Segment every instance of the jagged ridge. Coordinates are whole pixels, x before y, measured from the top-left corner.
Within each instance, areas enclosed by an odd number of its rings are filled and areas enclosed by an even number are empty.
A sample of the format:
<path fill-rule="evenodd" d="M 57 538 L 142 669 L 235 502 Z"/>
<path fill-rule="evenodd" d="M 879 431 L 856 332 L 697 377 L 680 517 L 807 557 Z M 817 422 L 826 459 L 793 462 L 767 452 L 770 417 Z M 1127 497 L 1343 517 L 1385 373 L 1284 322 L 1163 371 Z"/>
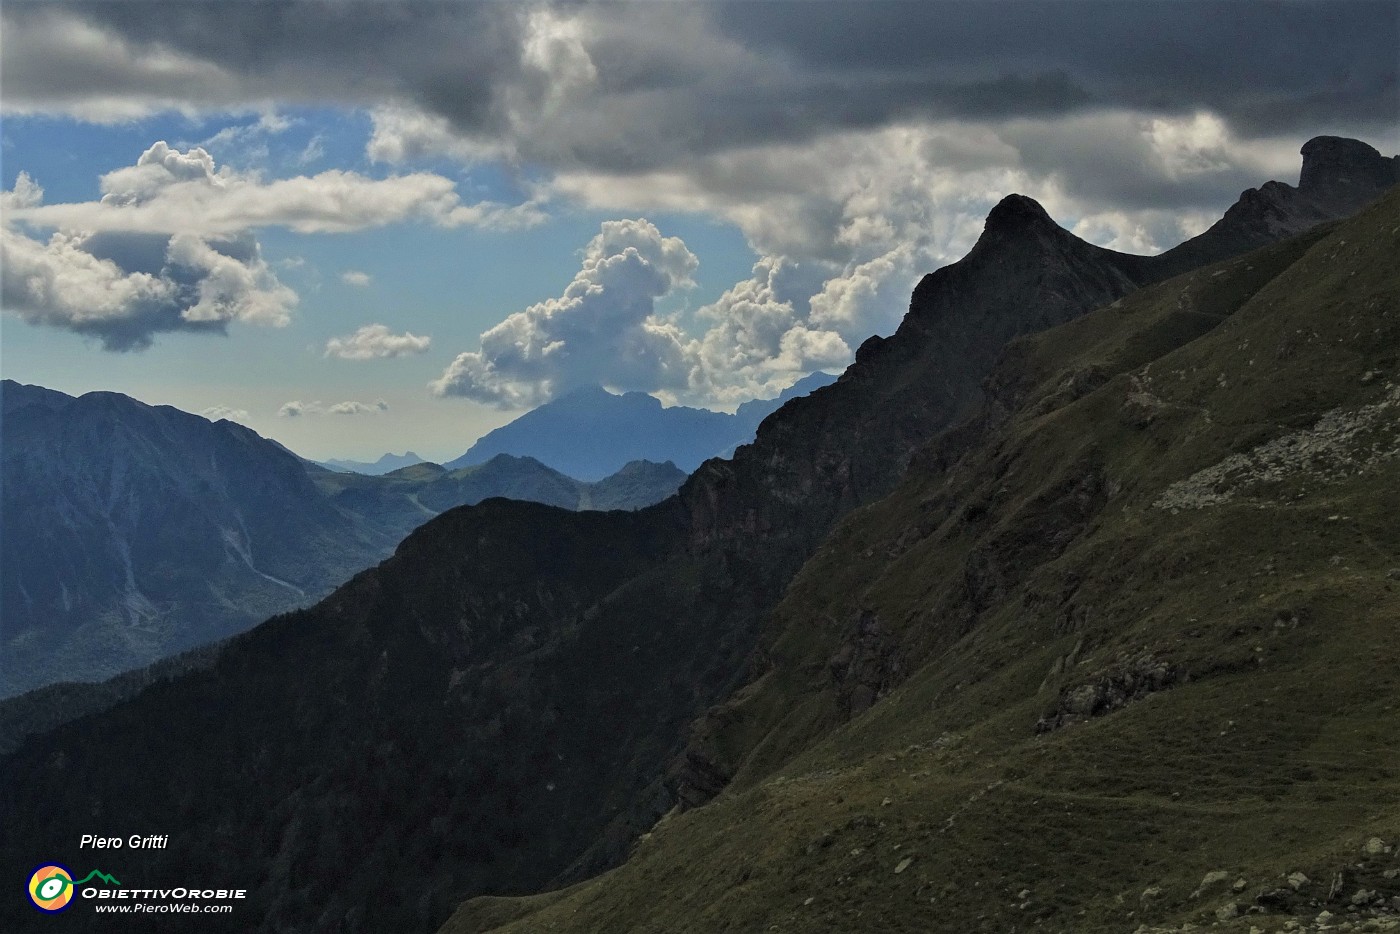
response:
<path fill-rule="evenodd" d="M 72 725 L 30 744 L 5 762 L 18 781 L 0 792 L 0 813 L 20 837 L 61 845 L 78 816 L 40 814 L 31 795 L 79 783 L 99 809 L 121 807 L 130 820 L 153 819 L 145 810 L 175 800 L 190 827 L 179 850 L 143 855 L 142 869 L 153 881 L 198 866 L 206 841 L 221 840 L 225 862 L 252 876 L 267 929 L 369 930 L 420 926 L 442 917 L 456 895 L 577 877 L 617 861 L 634 835 L 673 804 L 661 776 L 685 721 L 739 685 L 765 613 L 840 515 L 887 494 L 915 449 L 970 408 L 1005 339 L 1076 316 L 1158 274 L 1151 261 L 1099 250 L 1050 225 L 1009 223 L 1029 207 L 1013 199 L 967 259 L 924 280 L 899 333 L 865 345 L 842 381 L 783 407 L 731 461 L 708 461 L 673 500 L 630 517 L 588 517 L 501 503 L 449 513 L 412 536 L 390 563 L 361 577 L 315 610 L 277 620 L 234 642 L 211 671 L 157 687 L 105 717 Z M 164 750 L 168 776 L 112 765 L 114 749 L 147 749 L 157 706 L 176 737 L 199 734 L 198 744 Z M 338 883 L 313 866 L 351 852 L 365 872 Z M 232 788 L 256 790 L 233 811 L 225 800 Z M 293 879 L 290 868 L 310 862 L 314 869 Z M 419 900 L 403 901 L 410 878 Z M 412 778 L 414 795 L 395 790 Z M 246 763 L 227 775 L 226 761 Z"/>
<path fill-rule="evenodd" d="M 1400 923 L 1400 577 L 1400 535 L 1391 518 L 1400 505 L 1399 273 L 1389 259 L 1400 246 L 1400 191 L 1358 218 L 1152 287 L 1009 349 L 976 416 L 920 451 L 893 494 L 845 519 L 791 585 L 760 648 L 767 670 L 709 719 L 709 745 L 735 777 L 714 802 L 659 823 L 621 869 L 576 888 L 523 899 L 468 902 L 442 933 L 602 930 L 1009 931 L 1117 932 L 1390 930 Z M 1230 481 L 1193 500 L 1193 483 L 1224 466 Z"/>

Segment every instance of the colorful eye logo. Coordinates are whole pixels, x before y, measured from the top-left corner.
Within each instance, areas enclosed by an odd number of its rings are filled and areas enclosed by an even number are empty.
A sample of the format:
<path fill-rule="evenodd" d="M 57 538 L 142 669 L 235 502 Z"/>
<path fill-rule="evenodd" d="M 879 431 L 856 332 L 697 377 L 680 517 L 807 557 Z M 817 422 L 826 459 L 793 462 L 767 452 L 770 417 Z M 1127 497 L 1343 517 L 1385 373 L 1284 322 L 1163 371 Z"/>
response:
<path fill-rule="evenodd" d="M 32 873 L 28 885 L 29 898 L 39 910 L 49 913 L 55 913 L 68 908 L 72 900 L 74 887 L 72 880 L 72 872 L 66 867 L 56 864 L 50 864 L 39 867 Z"/>

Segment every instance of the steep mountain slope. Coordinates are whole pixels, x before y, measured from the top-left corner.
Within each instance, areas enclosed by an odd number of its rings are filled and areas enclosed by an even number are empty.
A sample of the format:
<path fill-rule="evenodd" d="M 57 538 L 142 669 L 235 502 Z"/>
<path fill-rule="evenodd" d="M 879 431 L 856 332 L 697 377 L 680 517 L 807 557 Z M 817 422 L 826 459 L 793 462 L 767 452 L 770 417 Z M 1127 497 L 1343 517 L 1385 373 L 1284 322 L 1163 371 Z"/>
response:
<path fill-rule="evenodd" d="M 549 503 L 576 510 L 635 510 L 660 501 L 673 494 L 687 476 L 673 465 L 638 461 L 598 483 L 584 483 L 551 471 L 534 461 L 501 455 L 486 465 L 449 472 L 432 464 L 415 465 L 383 478 L 353 478 L 313 471 L 313 478 L 345 513 L 366 520 L 371 527 L 397 541 L 440 511 L 494 497 Z M 151 684 L 209 664 L 217 657 L 217 644 L 211 643 L 124 673 L 104 681 L 87 682 L 62 681 L 0 701 L 0 754 L 14 750 L 26 735 L 43 732 L 87 714 L 105 710 L 129 698 Z"/>
<path fill-rule="evenodd" d="M 100 678 L 247 628 L 270 614 L 317 598 L 391 548 L 395 540 L 339 511 L 317 491 L 298 459 L 235 422 L 214 422 L 165 406 L 149 406 L 115 393 L 90 393 L 80 398 L 4 380 L 0 512 L 4 549 L 0 580 L 0 697 L 53 681 Z"/>
<path fill-rule="evenodd" d="M 0 518 L 0 698 L 59 681 L 94 681 L 239 632 L 275 613 L 310 603 L 370 564 L 383 559 L 408 532 L 444 510 L 498 496 L 550 503 L 566 508 L 635 509 L 669 497 L 686 477 L 675 466 L 637 464 L 596 484 L 582 483 L 527 459 L 505 457 L 450 473 L 432 464 L 408 467 L 382 477 L 334 473 L 313 465 L 235 422 L 209 420 L 166 406 L 149 406 L 117 393 L 66 394 L 6 381 L 0 387 L 3 406 Z"/>
<path fill-rule="evenodd" d="M 232 930 L 408 930 L 439 922 L 460 895 L 515 891 L 582 877 L 617 861 L 635 835 L 676 801 L 664 773 L 681 748 L 684 724 L 743 682 L 764 618 L 840 516 L 888 494 L 915 450 L 976 405 L 980 386 L 1008 340 L 1111 302 L 1156 275 L 1152 260 L 1092 248 L 1055 226 L 1034 202 L 1013 195 L 992 213 L 981 241 L 965 260 L 925 278 L 898 333 L 866 344 L 842 381 L 785 405 L 731 461 L 708 461 L 673 499 L 638 513 L 576 514 L 496 500 L 447 514 L 421 528 L 381 567 L 366 573 L 316 608 L 279 619 L 233 641 L 212 669 L 152 687 L 129 703 L 31 740 L 3 763 L 13 781 L 0 788 L 0 818 L 14 833 L 0 845 L 5 861 L 24 862 L 36 847 L 60 857 L 97 814 L 135 827 L 178 816 L 170 850 L 123 854 L 130 874 L 152 884 L 213 867 L 256 894 L 248 916 L 228 920 Z M 715 792 L 728 775 L 685 774 L 676 779 L 693 801 Z M 39 807 L 45 796 L 85 800 L 83 813 Z M 853 551 L 832 556 L 834 567 L 857 566 Z M 3 913 L 5 924 L 24 925 L 30 918 Z"/>
<path fill-rule="evenodd" d="M 1136 293 L 1060 328 L 1014 343 L 989 382 L 990 400 L 971 420 L 923 449 L 892 496 L 848 516 L 794 581 L 766 629 L 757 679 L 707 720 L 705 742 L 734 778 L 714 802 L 661 822 L 620 869 L 566 891 L 520 900 L 480 899 L 466 904 L 443 931 L 1077 931 L 1184 930 L 1384 930 L 1400 921 L 1400 536 L 1400 286 L 1400 190 L 1357 218 Z"/>
<path fill-rule="evenodd" d="M 212 664 L 221 648 L 222 642 L 213 642 L 158 660 L 144 667 L 131 670 L 99 682 L 57 682 L 0 700 L 0 756 L 17 749 L 27 736 L 46 732 L 82 716 L 106 710 L 135 695 L 150 685 Z"/>
<path fill-rule="evenodd" d="M 567 475 L 591 482 L 614 473 L 633 460 L 672 461 L 688 473 L 705 460 L 751 440 L 761 421 L 788 401 L 834 382 L 836 378 L 820 372 L 807 376 L 774 399 L 749 401 L 732 414 L 681 406 L 663 407 L 659 400 L 641 391 L 615 395 L 598 386 L 581 388 L 541 406 L 480 438 L 464 455 L 444 465 L 449 469 L 481 464 L 500 454 L 531 457 Z"/>
<path fill-rule="evenodd" d="M 741 516 L 759 527 L 784 530 L 824 528 L 837 514 L 888 493 L 916 447 L 966 413 L 981 396 L 981 382 L 1009 338 L 1062 323 L 1139 287 L 1292 235 L 1325 219 L 1347 216 L 1394 184 L 1399 158 L 1386 158 L 1361 142 L 1319 136 L 1303 146 L 1299 190 L 1275 181 L 1245 192 L 1212 229 L 1157 257 L 1133 256 L 1091 246 L 1058 227 L 1032 199 L 1011 195 L 991 211 L 981 239 L 964 259 L 924 277 L 914 290 L 909 312 L 893 336 L 866 340 L 838 384 L 783 408 L 752 447 L 739 449 L 732 464 L 711 462 L 698 471 L 687 488 L 701 536 L 709 525 L 748 528 Z M 724 503 L 725 515 L 712 514 L 712 503 Z M 1279 204 L 1293 212 L 1282 220 Z"/>
<path fill-rule="evenodd" d="M 688 476 L 672 462 L 659 463 L 641 460 L 630 462 L 614 474 L 592 484 L 581 484 L 581 497 L 577 508 L 600 510 L 624 509 L 635 510 L 660 501 L 675 493 Z"/>

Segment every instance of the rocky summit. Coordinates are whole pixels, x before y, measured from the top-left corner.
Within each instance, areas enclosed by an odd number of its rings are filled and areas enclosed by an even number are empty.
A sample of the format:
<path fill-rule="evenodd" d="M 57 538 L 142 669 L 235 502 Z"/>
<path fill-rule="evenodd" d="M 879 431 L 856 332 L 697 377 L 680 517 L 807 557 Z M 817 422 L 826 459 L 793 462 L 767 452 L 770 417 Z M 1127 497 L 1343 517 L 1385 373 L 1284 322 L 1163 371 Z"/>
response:
<path fill-rule="evenodd" d="M 152 884 L 207 872 L 247 886 L 262 931 L 718 931 L 1106 931 L 1218 921 L 1227 904 L 1280 923 L 1317 903 L 1381 913 L 1400 832 L 1396 661 L 1394 420 L 1385 418 L 1396 376 L 1399 204 L 1394 194 L 1360 214 L 1245 253 L 1220 238 L 1190 241 L 1214 265 L 1190 267 L 1184 252 L 1139 258 L 1084 244 L 1019 195 L 1000 203 L 968 257 L 921 280 L 898 332 L 866 342 L 839 382 L 784 405 L 732 459 L 707 461 L 671 499 L 637 512 L 580 513 L 500 500 L 446 512 L 327 599 L 232 639 L 209 667 L 160 682 L 122 705 L 32 738 L 2 763 L 0 854 L 72 840 L 96 819 L 126 834 L 165 821 L 171 848 L 126 854 L 129 874 Z M 1223 468 L 1222 502 L 1176 503 L 1167 492 Z M 1266 899 L 1295 873 L 1343 881 L 1295 901 Z M 1325 463 L 1272 453 L 1310 443 L 1319 429 L 1346 454 Z M 1214 870 L 1245 880 L 1239 891 L 1191 893 Z M 36 930 L 43 921 L 0 905 L 5 929 Z M 1356 852 L 1373 836 L 1383 847 L 1358 875 Z"/>
<path fill-rule="evenodd" d="M 702 806 L 674 810 L 643 837 L 621 868 L 583 884 L 523 898 L 470 899 L 442 931 L 793 931 L 1319 932 L 1400 930 L 1400 539 L 1391 517 L 1400 506 L 1400 274 L 1389 259 L 1400 246 L 1400 189 L 1357 217 L 1137 291 L 1060 327 L 1013 341 L 987 382 L 988 398 L 967 420 L 918 449 L 892 494 L 845 516 L 795 578 L 763 629 L 749 682 L 695 726 L 689 770 L 711 780 Z"/>

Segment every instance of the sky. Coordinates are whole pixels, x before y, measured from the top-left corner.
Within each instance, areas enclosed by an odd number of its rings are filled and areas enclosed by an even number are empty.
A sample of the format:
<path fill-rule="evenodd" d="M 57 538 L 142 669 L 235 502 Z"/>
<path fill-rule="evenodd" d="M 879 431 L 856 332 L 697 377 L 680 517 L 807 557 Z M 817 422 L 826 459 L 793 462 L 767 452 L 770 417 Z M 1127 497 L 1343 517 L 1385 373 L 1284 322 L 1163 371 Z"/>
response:
<path fill-rule="evenodd" d="M 649 392 L 666 402 L 724 409 L 779 391 L 815 369 L 839 372 L 865 337 L 894 331 L 918 277 L 965 254 L 990 207 L 1011 191 L 1036 197 L 1062 225 L 1100 246 L 1155 253 L 1203 230 L 1245 189 L 1273 178 L 1296 183 L 1301 143 L 1322 133 L 1362 138 L 1388 154 L 1400 149 L 1400 3 L 1178 0 L 633 2 L 269 2 L 8 0 L 0 10 L 0 376 L 76 394 L 101 389 L 245 424 L 311 458 L 369 458 L 410 449 L 433 461 L 457 457 L 482 433 L 582 384 Z"/>

